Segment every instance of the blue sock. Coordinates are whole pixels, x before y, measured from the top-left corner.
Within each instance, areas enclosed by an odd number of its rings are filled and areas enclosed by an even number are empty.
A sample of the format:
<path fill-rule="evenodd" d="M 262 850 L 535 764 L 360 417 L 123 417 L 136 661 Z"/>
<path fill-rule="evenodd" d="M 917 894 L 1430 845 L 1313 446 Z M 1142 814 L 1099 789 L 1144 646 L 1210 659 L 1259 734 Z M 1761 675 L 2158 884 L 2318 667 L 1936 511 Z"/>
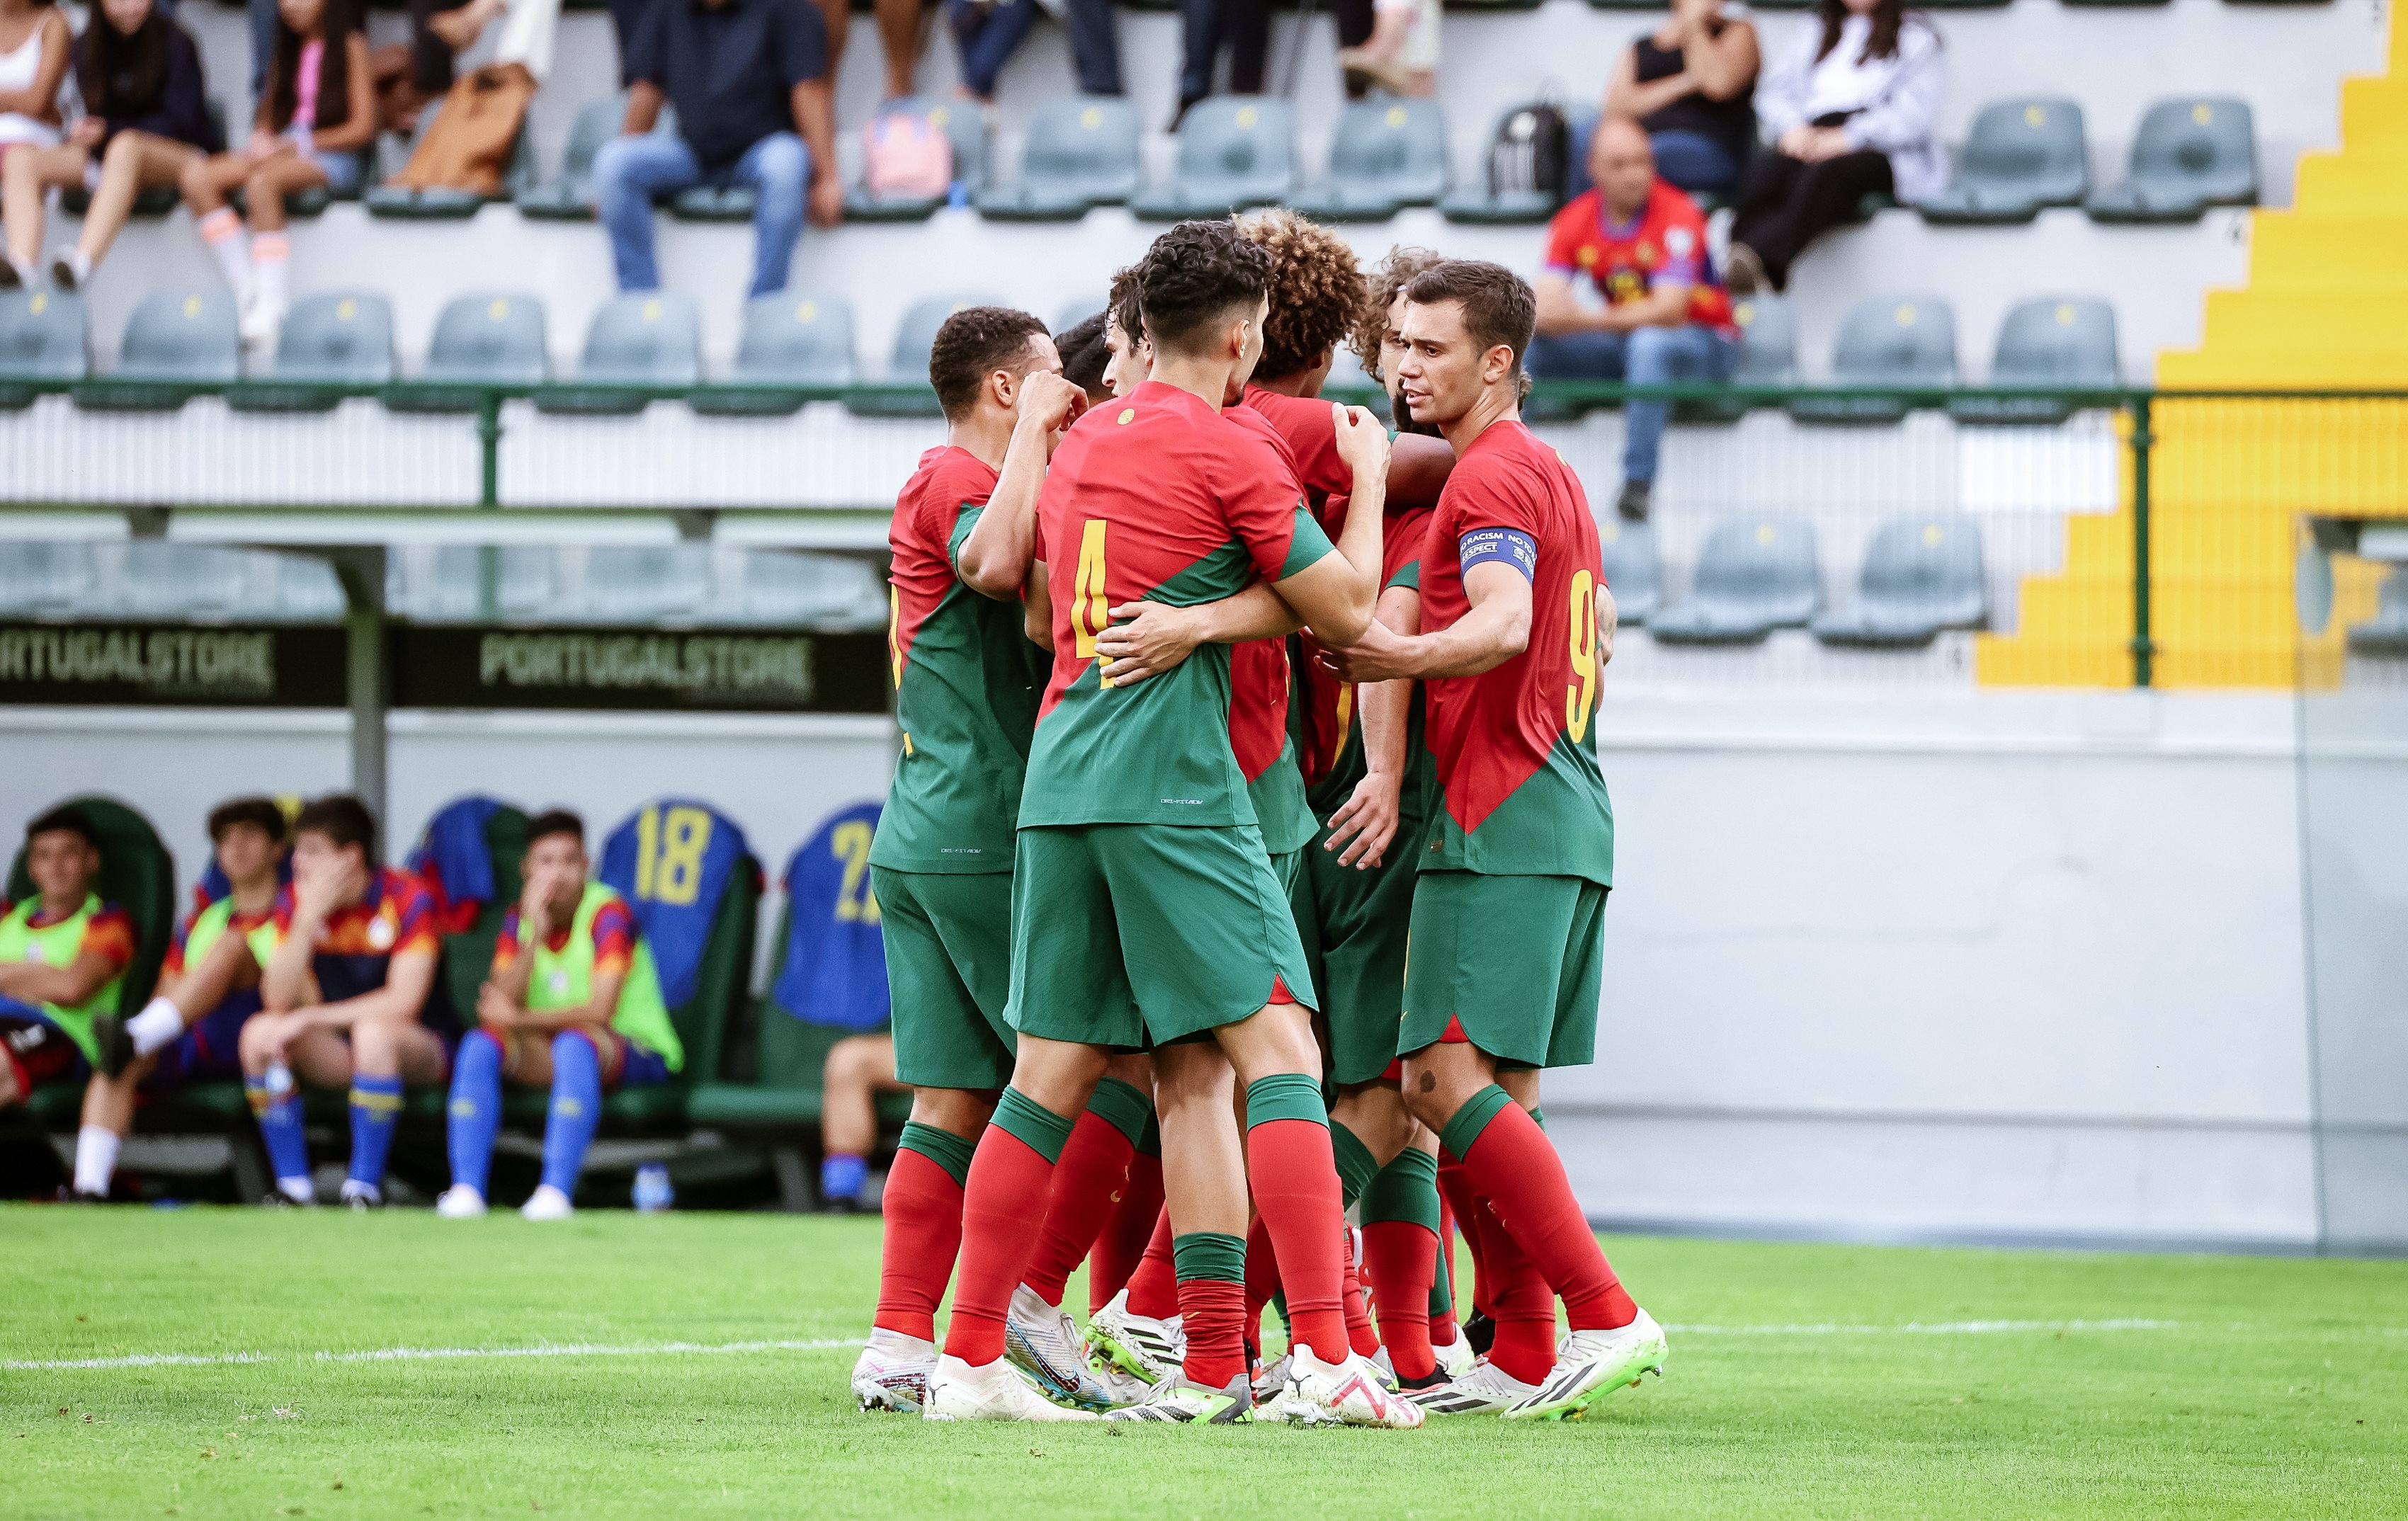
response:
<path fill-rule="evenodd" d="M 867 1158 L 859 1155 L 833 1153 L 824 1156 L 820 1186 L 822 1198 L 825 1201 L 858 1199 L 866 1179 Z"/>
<path fill-rule="evenodd" d="M 466 1034 L 458 1049 L 447 1108 L 450 1165 L 453 1183 L 484 1193 L 488 1185 L 492 1152 L 500 1119 L 502 1052 L 497 1042 L 481 1029 Z"/>
<path fill-rule="evenodd" d="M 350 1095 L 351 1150 L 348 1180 L 381 1192 L 387 1159 L 402 1100 L 404 1082 L 398 1077 L 375 1077 L 355 1074 Z"/>
<path fill-rule="evenodd" d="M 603 1096 L 598 1055 L 593 1040 L 573 1032 L 556 1036 L 552 1048 L 554 1074 L 544 1139 L 542 1182 L 572 1198 L 583 1161 L 598 1126 Z"/>
<path fill-rule="evenodd" d="M 288 1085 L 280 1094 L 270 1087 L 266 1077 L 246 1074 L 244 1090 L 258 1121 L 273 1173 L 279 1181 L 295 1180 L 306 1181 L 309 1175 L 302 1104 L 297 1090 Z"/>

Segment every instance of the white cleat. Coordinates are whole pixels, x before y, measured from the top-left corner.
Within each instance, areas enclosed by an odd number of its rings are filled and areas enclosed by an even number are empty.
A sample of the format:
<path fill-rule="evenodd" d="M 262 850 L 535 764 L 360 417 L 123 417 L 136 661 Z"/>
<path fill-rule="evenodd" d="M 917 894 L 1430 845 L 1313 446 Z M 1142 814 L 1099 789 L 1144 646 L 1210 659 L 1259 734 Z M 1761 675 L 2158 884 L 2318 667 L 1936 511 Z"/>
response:
<path fill-rule="evenodd" d="M 439 1196 L 435 1204 L 435 1211 L 440 1218 L 462 1219 L 480 1217 L 488 1213 L 488 1203 L 480 1192 L 465 1184 L 452 1184 Z"/>
<path fill-rule="evenodd" d="M 930 1342 L 886 1329 L 874 1327 L 851 1373 L 851 1388 L 862 1412 L 885 1411 L 907 1414 L 922 1414 L 926 1399 L 928 1376 L 938 1356 L 938 1348 Z"/>
<path fill-rule="evenodd" d="M 1156 1319 L 1129 1312 L 1125 1288 L 1089 1319 L 1085 1342 L 1096 1359 L 1118 1368 L 1152 1386 L 1182 1373 L 1186 1342 L 1179 1316 Z"/>
<path fill-rule="evenodd" d="M 1289 1383 L 1281 1409 L 1283 1418 L 1294 1424 L 1354 1426 L 1401 1429 L 1417 1428 L 1425 1423 L 1423 1408 L 1384 1386 L 1369 1358 L 1351 1353 L 1342 1363 L 1332 1365 L 1320 1360 L 1309 1347 L 1299 1346 L 1292 1352 Z"/>
<path fill-rule="evenodd" d="M 522 1206 L 520 1212 L 524 1219 L 531 1221 L 556 1221 L 571 1218 L 575 1212 L 569 1198 L 558 1188 L 549 1184 L 541 1184 Z"/>
<path fill-rule="evenodd" d="M 1484 1357 L 1468 1373 L 1433 1387 L 1412 1392 L 1408 1398 L 1425 1411 L 1434 1415 L 1499 1414 L 1537 1391 L 1541 1385 L 1528 1384 L 1512 1377 Z"/>
<path fill-rule="evenodd" d="M 1101 1418 L 1093 1412 L 1069 1409 L 1051 1402 L 1004 1356 L 978 1368 L 951 1356 L 939 1355 L 929 1370 L 921 1414 L 924 1419 L 945 1421 L 996 1420 L 1041 1422 L 1095 1421 Z"/>
<path fill-rule="evenodd" d="M 1668 1353 L 1667 1340 L 1661 1328 L 1642 1308 L 1631 1323 L 1616 1328 L 1578 1330 L 1566 1337 L 1556 1363 L 1543 1385 L 1502 1413 L 1506 1419 L 1578 1419 L 1596 1399 L 1618 1388 L 1637 1385 L 1649 1371 L 1660 1377 Z"/>
<path fill-rule="evenodd" d="M 1015 1287 L 1006 1315 L 1006 1356 L 1030 1376 L 1049 1398 L 1091 1409 L 1105 1409 L 1144 1399 L 1149 1387 L 1130 1375 L 1119 1374 L 1117 1386 L 1109 1385 L 1091 1369 L 1077 1324 L 1064 1309 L 1046 1303 L 1037 1292 L 1024 1284 Z M 1128 1398 L 1115 1398 L 1121 1388 L 1134 1390 Z"/>
<path fill-rule="evenodd" d="M 1279 1402 L 1283 1396 L 1293 1369 L 1293 1355 L 1283 1354 L 1278 1359 L 1264 1368 L 1252 1383 L 1254 1403 L 1266 1413 L 1262 1418 L 1267 1420 L 1278 1418 L 1276 1413 Z"/>
<path fill-rule="evenodd" d="M 1439 1370 L 1451 1380 L 1459 1378 L 1471 1371 L 1477 1357 L 1469 1342 L 1459 1332 L 1453 1342 L 1442 1343 L 1433 1341 L 1433 1350 Z"/>

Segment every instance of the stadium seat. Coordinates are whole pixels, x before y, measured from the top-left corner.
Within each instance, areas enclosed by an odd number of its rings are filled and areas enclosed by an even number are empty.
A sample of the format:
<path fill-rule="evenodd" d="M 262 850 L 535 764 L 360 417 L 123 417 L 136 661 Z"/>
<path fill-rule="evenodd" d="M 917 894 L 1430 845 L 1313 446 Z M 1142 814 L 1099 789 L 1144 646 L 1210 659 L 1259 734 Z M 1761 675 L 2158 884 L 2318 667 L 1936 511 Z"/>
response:
<path fill-rule="evenodd" d="M 953 182 L 948 195 L 875 194 L 863 185 L 851 186 L 845 194 L 845 220 L 863 222 L 902 222 L 925 221 L 955 195 L 973 199 L 986 187 L 987 141 L 984 116 L 974 103 L 918 96 L 881 106 L 878 116 L 898 113 L 918 114 L 947 136 L 953 152 Z"/>
<path fill-rule="evenodd" d="M 688 400 L 695 412 L 709 415 L 792 416 L 803 403 L 794 387 L 851 385 L 856 373 L 852 307 L 841 297 L 808 297 L 790 292 L 753 298 L 746 307 L 738 349 L 732 370 L 722 386 L 695 392 Z"/>
<path fill-rule="evenodd" d="M 2386 574 L 2379 588 L 2377 611 L 2373 617 L 2348 629 L 2347 647 L 2352 654 L 2393 659 L 2408 657 L 2408 568 L 2394 565 Z"/>
<path fill-rule="evenodd" d="M 2171 100 L 2155 104 L 2144 115 L 2134 141 L 2127 179 L 2092 194 L 2085 204 L 2092 220 L 2106 222 L 2176 222 L 2198 221 L 2212 205 L 2256 205 L 2259 193 L 2252 113 L 2247 104 L 2234 98 Z"/>
<path fill-rule="evenodd" d="M 1076 221 L 1094 206 L 1125 202 L 1137 193 L 1140 178 L 1139 146 L 1140 132 L 1134 107 L 1117 97 L 1074 96 L 1046 102 L 1030 120 L 1019 180 L 987 188 L 974 197 L 979 213 L 991 220 L 1032 222 Z"/>
<path fill-rule="evenodd" d="M 1969 520 L 1924 517 L 1886 524 L 1870 541 L 1860 571 L 1856 603 L 1814 618 L 1811 625 L 1816 639 L 1827 644 L 1878 647 L 1899 647 L 1927 645 L 1942 629 L 1980 627 L 1986 622 L 1987 599 L 1982 539 L 1977 524 Z"/>
<path fill-rule="evenodd" d="M 445 920 L 437 979 L 453 1012 L 465 1022 L 473 1024 L 480 986 L 490 977 L 494 949 L 505 915 L 517 905 L 523 889 L 520 867 L 526 848 L 527 813 L 497 798 L 474 796 L 453 799 L 439 809 L 407 859 L 408 868 L 437 893 Z M 440 821 L 456 811 L 470 818 L 480 814 L 486 883 L 476 882 L 458 869 L 446 870 L 436 833 Z"/>
<path fill-rule="evenodd" d="M 580 110 L 572 125 L 559 177 L 518 190 L 513 200 L 522 216 L 538 220 L 588 221 L 595 216 L 595 198 L 591 178 L 593 162 L 601 146 L 618 134 L 626 110 L 624 93 L 592 102 Z"/>
<path fill-rule="evenodd" d="M 386 406 L 395 411 L 451 412 L 475 410 L 480 399 L 479 386 L 529 387 L 541 384 L 549 374 L 545 312 L 539 297 L 524 294 L 483 293 L 459 296 L 447 303 L 438 317 L 423 370 L 411 385 L 387 392 Z"/>
<path fill-rule="evenodd" d="M 1293 117 L 1288 102 L 1272 96 L 1214 96 L 1190 108 L 1178 132 L 1176 169 L 1168 182 L 1150 188 L 1131 203 L 1138 219 L 1161 222 L 1218 216 L 1283 200 L 1293 191 L 1296 174 Z"/>
<path fill-rule="evenodd" d="M 221 288 L 202 291 L 159 290 L 143 298 L 131 316 L 121 347 L 118 366 L 106 377 L 79 388 L 78 406 L 95 409 L 141 411 L 179 409 L 192 395 L 230 385 L 239 378 L 240 346 L 234 298 Z M 111 383 L 124 380 L 182 383 L 171 389 L 136 388 Z"/>
<path fill-rule="evenodd" d="M 1005 303 L 998 297 L 978 294 L 927 297 L 908 309 L 900 323 L 883 387 L 847 395 L 844 405 L 854 415 L 934 418 L 942 416 L 934 390 L 926 381 L 930 353 L 937 332 L 950 315 L 968 307 Z"/>
<path fill-rule="evenodd" d="M 1548 222 L 1562 202 L 1544 192 L 1498 191 L 1486 167 L 1487 150 L 1484 150 L 1480 184 L 1447 194 L 1438 202 L 1441 214 L 1450 222 L 1476 224 L 1534 224 Z M 1574 113 L 1567 161 L 1567 196 L 1587 187 L 1586 172 L 1577 150 L 1584 140 L 1582 125 L 1594 132 L 1594 112 Z M 1531 102 L 1511 108 L 1501 115 L 1488 140 L 1492 144 L 1510 134 L 1520 141 L 1534 136 L 1539 122 Z"/>
<path fill-rule="evenodd" d="M 2077 389 L 2114 389 L 2121 383 L 2114 309 L 2106 301 L 2086 297 L 2043 298 L 2019 303 L 2003 320 L 1987 384 L 1996 388 L 2063 386 Z M 2076 409 L 2071 402 L 2041 397 L 2024 398 L 1965 396 L 1952 399 L 1947 409 L 1959 423 L 2054 424 L 2065 421 Z"/>
<path fill-rule="evenodd" d="M 1798 384 L 1795 312 L 1786 297 L 1767 293 L 1742 299 L 1733 305 L 1733 321 L 1740 330 L 1739 347 L 1729 382 L 1735 386 L 1775 388 Z M 1676 422 L 1712 423 L 1736 423 L 1753 408 L 1766 403 L 1733 398 L 1676 401 L 1671 411 Z"/>
<path fill-rule="evenodd" d="M 490 199 L 508 200 L 535 182 L 532 145 L 523 125 L 511 143 L 496 196 L 488 197 L 467 189 L 445 186 L 417 188 L 384 182 L 367 190 L 363 197 L 367 213 L 375 218 L 410 220 L 460 220 L 471 217 Z M 439 113 L 441 100 L 429 101 L 421 111 L 408 145 L 411 153 L 424 141 Z"/>
<path fill-rule="evenodd" d="M 1944 388 L 1956 383 L 1954 314 L 1947 302 L 1932 296 L 1875 297 L 1856 307 L 1844 320 L 1835 348 L 1829 384 L 1835 388 L 1863 387 Z M 1889 423 L 1901 420 L 1914 403 L 1899 397 L 1809 395 L 1793 398 L 1788 409 L 1799 421 L 1824 423 Z"/>
<path fill-rule="evenodd" d="M 1765 518 L 1725 523 L 1710 533 L 1698 560 L 1688 598 L 1656 611 L 1647 626 L 1657 641 L 1670 644 L 1735 644 L 1761 641 L 1773 628 L 1806 624 L 1820 604 L 1820 578 L 1812 526 L 1795 519 Z"/>
<path fill-rule="evenodd" d="M 69 611 L 91 593 L 97 577 L 92 545 L 79 541 L 0 540 L 0 613 L 11 616 L 56 616 Z"/>
<path fill-rule="evenodd" d="M 79 295 L 50 291 L 22 289 L 0 294 L 0 410 L 21 409 L 32 404 L 38 385 L 78 381 L 87 378 L 90 368 L 86 308 Z"/>
<path fill-rule="evenodd" d="M 1957 156 L 1955 178 L 1945 191 L 1915 207 L 1926 221 L 1949 224 L 2029 222 L 2043 207 L 2079 205 L 2088 189 L 2087 151 L 2081 108 L 2070 99 L 2038 98 L 1995 102 L 1976 115 L 1967 142 Z"/>
<path fill-rule="evenodd" d="M 743 613 L 749 621 L 778 625 L 852 629 L 879 627 L 889 611 L 884 579 L 863 562 L 837 555 L 754 550 L 745 555 Z"/>
<path fill-rule="evenodd" d="M 479 622 L 484 615 L 480 606 L 482 556 L 486 552 L 475 546 L 449 545 L 432 549 L 423 576 L 410 574 L 409 551 L 398 551 L 388 556 L 388 609 L 397 616 L 431 623 Z M 550 546 L 507 546 L 496 548 L 496 617 L 527 622 L 548 613 L 557 598 L 557 553 Z"/>
<path fill-rule="evenodd" d="M 695 385 L 701 378 L 698 317 L 691 298 L 678 293 L 657 291 L 623 294 L 603 304 L 593 317 L 575 385 L 547 390 L 536 397 L 537 408 L 546 413 L 626 415 L 642 412 L 650 398 L 615 389 L 627 386 L 681 388 Z"/>
<path fill-rule="evenodd" d="M 1654 526 L 1646 522 L 1631 523 L 1609 517 L 1600 522 L 1601 572 L 1614 601 L 1619 624 L 1644 625 L 1660 604 L 1660 567 Z"/>
<path fill-rule="evenodd" d="M 1324 222 L 1385 221 L 1406 206 L 1433 205 L 1447 189 L 1447 148 L 1444 112 L 1434 101 L 1381 99 L 1350 103 L 1340 115 L 1333 136 L 1326 177 L 1290 198 L 1288 205 Z"/>
<path fill-rule="evenodd" d="M 294 306 L 280 331 L 271 383 L 247 388 L 231 395 L 230 405 L 240 411 L 329 412 L 339 403 L 339 394 L 327 388 L 382 387 L 394 379 L 395 368 L 391 304 L 381 294 L 340 293 L 307 296 Z"/>

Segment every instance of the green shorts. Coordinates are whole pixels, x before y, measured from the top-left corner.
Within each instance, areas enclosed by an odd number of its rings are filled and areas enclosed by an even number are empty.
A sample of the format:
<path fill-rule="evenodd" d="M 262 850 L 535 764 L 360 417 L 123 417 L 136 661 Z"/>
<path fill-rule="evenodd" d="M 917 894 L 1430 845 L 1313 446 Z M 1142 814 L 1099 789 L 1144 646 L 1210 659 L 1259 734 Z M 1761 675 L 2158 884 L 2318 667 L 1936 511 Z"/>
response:
<path fill-rule="evenodd" d="M 1254 827 L 1102 824 L 1025 827 L 1019 831 L 1013 883 L 1010 1025 L 1023 1034 L 1121 1049 L 1144 1049 L 1241 1021 L 1263 1009 L 1283 983 L 1286 997 L 1310 1007 L 1314 997 L 1289 907 Z"/>
<path fill-rule="evenodd" d="M 1584 1065 L 1593 1058 L 1601 980 L 1601 920 L 1609 888 L 1581 878 L 1424 870 L 1415 881 L 1398 1051 L 1410 1054 L 1444 1039 L 1466 1040 L 1509 1067 L 1544 1068 Z"/>
<path fill-rule="evenodd" d="M 872 882 L 878 902 L 891 997 L 897 1080 L 921 1087 L 995 1089 L 1008 1084 L 1014 1066 L 1015 1039 L 1006 1017 L 1010 969 L 1012 880 L 1010 873 L 954 874 L 914 872 L 872 866 Z"/>
<path fill-rule="evenodd" d="M 1306 855 L 1305 868 L 1297 897 L 1300 931 L 1328 1032 L 1329 1078 L 1340 1083 L 1360 1083 L 1380 1078 L 1397 1055 L 1410 919 L 1416 872 L 1412 851 L 1392 844 L 1382 866 L 1367 871 L 1340 864 L 1338 854 L 1324 849 L 1329 834 L 1326 825 Z M 1412 838 L 1400 829 L 1399 841 Z"/>

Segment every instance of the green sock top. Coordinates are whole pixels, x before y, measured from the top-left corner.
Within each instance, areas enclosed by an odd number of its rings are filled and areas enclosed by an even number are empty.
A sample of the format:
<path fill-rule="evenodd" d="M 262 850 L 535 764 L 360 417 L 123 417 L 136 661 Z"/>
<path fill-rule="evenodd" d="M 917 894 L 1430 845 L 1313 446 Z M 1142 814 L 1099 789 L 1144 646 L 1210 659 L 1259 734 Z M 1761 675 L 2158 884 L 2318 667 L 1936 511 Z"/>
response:
<path fill-rule="evenodd" d="M 1175 1235 L 1172 1245 L 1175 1276 L 1181 1282 L 1207 1279 L 1243 1284 L 1245 1277 L 1245 1241 L 1240 1236 L 1215 1232 L 1197 1232 Z"/>
<path fill-rule="evenodd" d="M 1361 1219 L 1366 1226 L 1375 1222 L 1400 1222 L 1422 1226 L 1436 1234 L 1440 1221 L 1440 1202 L 1437 1185 L 1437 1161 L 1433 1155 L 1408 1147 L 1373 1178 L 1362 1196 Z"/>
<path fill-rule="evenodd" d="M 1446 1123 L 1441 1131 L 1440 1141 L 1446 1152 L 1459 1159 L 1467 1158 L 1471 1147 L 1494 1118 L 1513 1101 L 1501 1086 L 1492 1083 L 1473 1095 Z"/>
<path fill-rule="evenodd" d="M 1249 1129 L 1274 1120 L 1303 1120 L 1326 1126 L 1329 1123 L 1319 1079 L 1301 1073 L 1275 1073 L 1249 1083 L 1246 1093 L 1246 1122 Z"/>
<path fill-rule="evenodd" d="M 943 1169 L 958 1185 L 966 1185 L 967 1175 L 975 1148 L 974 1141 L 936 1126 L 915 1122 L 907 1122 L 902 1128 L 899 1149 L 916 1152 Z"/>
<path fill-rule="evenodd" d="M 1379 1170 L 1379 1165 L 1372 1154 L 1344 1123 L 1332 1120 L 1329 1126 L 1335 1162 L 1340 1180 L 1344 1205 L 1351 1207 L 1362 1195 Z"/>
<path fill-rule="evenodd" d="M 1136 1146 L 1153 1117 L 1153 1105 L 1147 1095 L 1126 1082 L 1108 1076 L 1099 1081 L 1086 1108 L 1115 1126 Z"/>
<path fill-rule="evenodd" d="M 1003 1092 L 993 1116 L 993 1123 L 1017 1138 L 1050 1162 L 1056 1162 L 1073 1126 L 1074 1119 L 1054 1114 L 1018 1090 L 1008 1086 Z"/>

